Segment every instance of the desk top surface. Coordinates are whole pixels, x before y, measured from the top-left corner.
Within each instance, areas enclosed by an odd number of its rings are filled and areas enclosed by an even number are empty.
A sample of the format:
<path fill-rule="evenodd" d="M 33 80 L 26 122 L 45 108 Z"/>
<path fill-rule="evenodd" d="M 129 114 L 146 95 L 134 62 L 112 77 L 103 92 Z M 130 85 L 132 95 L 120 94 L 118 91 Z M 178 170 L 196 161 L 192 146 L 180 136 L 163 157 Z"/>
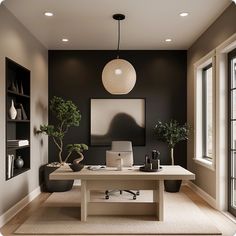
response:
<path fill-rule="evenodd" d="M 191 172 L 180 166 L 174 165 L 176 166 L 164 165 L 161 171 L 157 172 L 142 172 L 138 169 L 141 166 L 125 167 L 120 171 L 113 168 L 108 167 L 97 170 L 89 170 L 86 165 L 81 171 L 77 172 L 72 171 L 69 166 L 63 166 L 59 168 L 50 174 L 50 180 L 67 180 L 71 179 L 96 180 L 109 180 L 107 179 L 114 180 L 169 180 L 173 179 L 186 180 L 191 180 L 195 179 L 195 175 Z"/>

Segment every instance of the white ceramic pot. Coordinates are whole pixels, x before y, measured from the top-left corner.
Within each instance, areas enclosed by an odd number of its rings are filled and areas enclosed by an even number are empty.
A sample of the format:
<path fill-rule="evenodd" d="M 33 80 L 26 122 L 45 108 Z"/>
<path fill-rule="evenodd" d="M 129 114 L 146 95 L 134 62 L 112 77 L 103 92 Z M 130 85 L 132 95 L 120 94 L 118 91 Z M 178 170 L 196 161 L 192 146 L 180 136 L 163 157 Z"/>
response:
<path fill-rule="evenodd" d="M 11 119 L 16 119 L 17 113 L 17 112 L 14 105 L 14 101 L 12 100 L 10 109 L 9 110 L 9 115 Z"/>

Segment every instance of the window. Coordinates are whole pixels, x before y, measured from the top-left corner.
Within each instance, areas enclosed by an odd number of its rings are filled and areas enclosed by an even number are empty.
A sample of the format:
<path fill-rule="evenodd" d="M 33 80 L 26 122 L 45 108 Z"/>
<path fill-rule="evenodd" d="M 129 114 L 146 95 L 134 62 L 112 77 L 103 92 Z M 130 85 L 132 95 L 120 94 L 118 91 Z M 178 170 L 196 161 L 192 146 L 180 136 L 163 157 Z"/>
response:
<path fill-rule="evenodd" d="M 212 68 L 212 64 L 211 64 L 206 67 L 202 69 L 202 97 L 202 110 L 203 108 L 202 115 L 203 115 L 202 120 L 202 128 L 203 152 L 203 158 L 212 159 L 213 149 L 213 79 Z"/>
<path fill-rule="evenodd" d="M 229 120 L 228 129 L 229 138 L 228 147 L 228 172 L 229 170 L 228 177 L 228 209 L 232 214 L 236 216 L 236 49 L 233 49 L 228 55 L 228 64 L 229 62 L 228 69 L 229 79 L 228 83 L 229 87 L 228 92 L 228 106 L 229 104 L 228 115 Z"/>
<path fill-rule="evenodd" d="M 194 160 L 198 163 L 207 167 L 214 170 L 215 142 L 215 87 L 215 76 L 214 67 L 215 61 L 214 52 L 213 54 L 208 55 L 195 65 L 195 112 L 195 153 Z"/>

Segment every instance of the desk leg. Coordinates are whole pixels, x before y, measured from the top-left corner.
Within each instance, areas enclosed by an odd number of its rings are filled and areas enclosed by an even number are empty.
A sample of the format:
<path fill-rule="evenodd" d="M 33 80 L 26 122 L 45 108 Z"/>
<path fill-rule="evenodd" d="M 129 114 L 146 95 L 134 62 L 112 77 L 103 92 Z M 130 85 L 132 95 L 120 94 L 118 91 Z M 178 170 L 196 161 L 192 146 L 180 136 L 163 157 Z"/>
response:
<path fill-rule="evenodd" d="M 81 221 L 84 222 L 87 220 L 87 202 L 88 204 L 87 197 L 87 191 L 86 182 L 85 180 L 81 180 Z"/>
<path fill-rule="evenodd" d="M 159 221 L 163 221 L 164 219 L 164 180 L 159 180 L 159 187 L 158 196 L 159 206 L 158 211 Z"/>

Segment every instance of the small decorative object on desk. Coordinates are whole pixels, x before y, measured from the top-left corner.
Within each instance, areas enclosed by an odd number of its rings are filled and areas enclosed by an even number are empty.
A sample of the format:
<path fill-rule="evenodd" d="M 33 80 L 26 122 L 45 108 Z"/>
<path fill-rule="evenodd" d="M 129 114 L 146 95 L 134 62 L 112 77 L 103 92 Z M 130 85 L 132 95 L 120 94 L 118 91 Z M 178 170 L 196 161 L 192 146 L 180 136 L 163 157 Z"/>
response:
<path fill-rule="evenodd" d="M 20 157 L 22 156 L 18 156 L 18 157 L 15 161 L 15 166 L 17 169 L 21 169 L 24 165 L 24 162 L 22 158 Z"/>
<path fill-rule="evenodd" d="M 160 163 L 160 159 L 158 159 L 160 154 L 160 152 L 154 149 L 153 151 L 152 149 L 152 160 L 151 161 L 153 170 L 154 169 L 159 169 Z"/>
<path fill-rule="evenodd" d="M 16 111 L 13 99 L 12 98 L 11 104 L 11 108 L 10 106 L 9 113 L 10 119 L 16 119 L 17 113 L 17 111 Z"/>
<path fill-rule="evenodd" d="M 160 154 L 160 152 L 156 150 L 153 150 L 152 153 L 152 159 L 150 159 L 148 155 L 145 155 L 145 165 L 141 167 L 140 166 L 140 171 L 149 172 L 157 172 L 162 170 L 162 167 L 160 165 L 160 159 L 157 159 Z"/>

